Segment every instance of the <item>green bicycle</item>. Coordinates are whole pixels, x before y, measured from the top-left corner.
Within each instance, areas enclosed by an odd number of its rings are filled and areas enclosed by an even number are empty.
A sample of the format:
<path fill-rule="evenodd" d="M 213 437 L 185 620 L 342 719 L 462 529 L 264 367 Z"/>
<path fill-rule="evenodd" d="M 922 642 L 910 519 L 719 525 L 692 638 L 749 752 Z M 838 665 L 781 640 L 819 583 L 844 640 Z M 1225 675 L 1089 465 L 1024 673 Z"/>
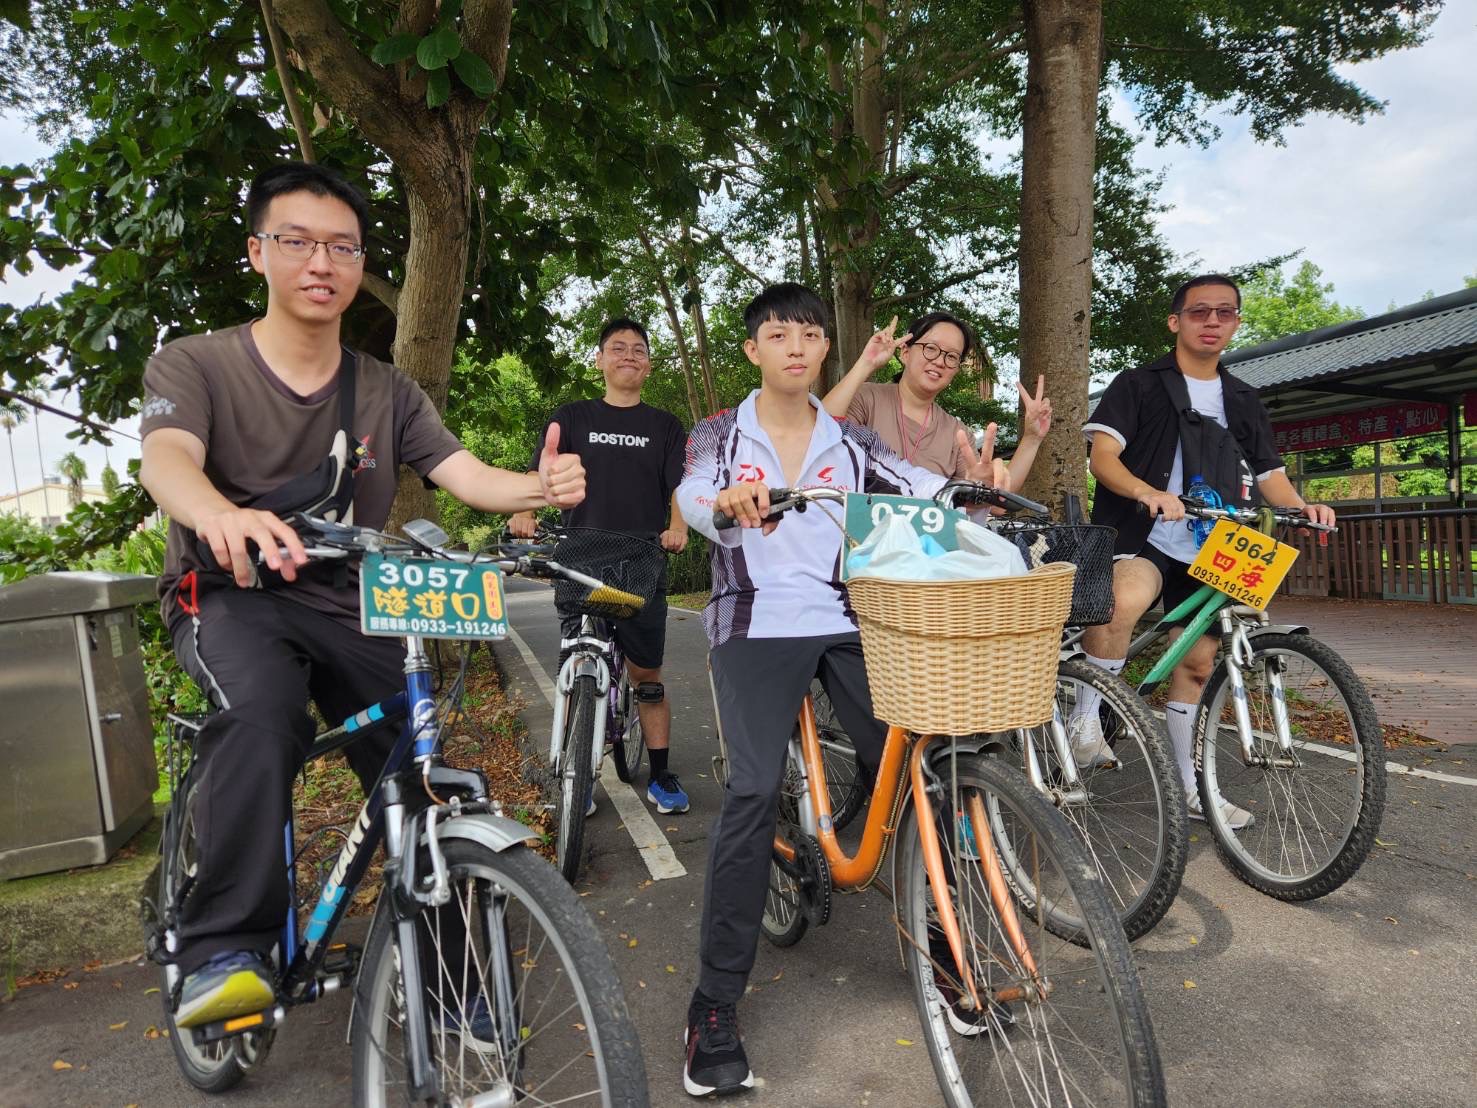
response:
<path fill-rule="evenodd" d="M 1345 660 L 1301 626 L 1273 624 L 1264 610 L 1237 599 L 1254 599 L 1235 581 L 1205 584 L 1129 646 L 1129 661 L 1169 634 L 1180 620 L 1190 621 L 1138 686 L 1139 695 L 1149 698 L 1203 634 L 1219 634 L 1222 648 L 1198 706 L 1194 723 L 1194 759 L 1200 802 L 1220 856 L 1239 878 L 1262 893 L 1291 902 L 1323 897 L 1348 882 L 1369 855 L 1380 825 L 1385 800 L 1385 751 L 1380 724 L 1367 690 Z M 1331 531 L 1291 510 L 1210 508 L 1182 496 L 1187 515 L 1218 523 L 1206 543 L 1225 563 L 1269 565 L 1278 546 L 1268 538 L 1276 526 Z M 1230 827 L 1219 799 L 1252 812 L 1253 822 L 1237 832 Z"/>

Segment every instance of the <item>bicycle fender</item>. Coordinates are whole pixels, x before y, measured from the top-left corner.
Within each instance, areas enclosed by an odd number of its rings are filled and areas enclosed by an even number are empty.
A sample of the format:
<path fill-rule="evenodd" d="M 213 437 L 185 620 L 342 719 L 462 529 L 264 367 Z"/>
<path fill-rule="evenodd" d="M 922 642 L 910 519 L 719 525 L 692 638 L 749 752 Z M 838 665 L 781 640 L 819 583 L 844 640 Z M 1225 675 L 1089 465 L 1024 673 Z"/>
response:
<path fill-rule="evenodd" d="M 1309 627 L 1301 625 L 1281 625 L 1269 624 L 1248 630 L 1248 637 L 1254 639 L 1259 636 L 1269 634 L 1308 634 L 1310 631 Z"/>
<path fill-rule="evenodd" d="M 530 829 L 510 818 L 483 813 L 461 815 L 437 824 L 438 839 L 456 838 L 475 842 L 496 852 L 501 852 L 518 845 L 536 841 L 537 837 Z M 426 835 L 423 830 L 420 839 L 423 846 L 426 841 Z"/>

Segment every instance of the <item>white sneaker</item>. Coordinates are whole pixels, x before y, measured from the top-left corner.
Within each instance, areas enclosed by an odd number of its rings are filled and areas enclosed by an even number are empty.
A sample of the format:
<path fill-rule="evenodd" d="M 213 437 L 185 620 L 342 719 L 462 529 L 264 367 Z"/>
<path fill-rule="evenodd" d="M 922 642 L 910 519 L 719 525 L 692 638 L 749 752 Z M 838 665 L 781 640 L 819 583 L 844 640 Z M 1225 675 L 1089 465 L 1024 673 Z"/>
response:
<path fill-rule="evenodd" d="M 1078 768 L 1084 770 L 1117 765 L 1116 754 L 1102 734 L 1100 718 L 1094 711 L 1091 715 L 1072 715 L 1067 720 L 1068 739 Z"/>
<path fill-rule="evenodd" d="M 1228 827 L 1233 831 L 1239 831 L 1253 826 L 1256 820 L 1252 813 L 1231 803 L 1223 798 L 1219 798 L 1218 802 L 1221 813 Z M 1201 822 L 1207 821 L 1197 792 L 1190 792 L 1187 796 L 1187 806 L 1189 818 Z"/>

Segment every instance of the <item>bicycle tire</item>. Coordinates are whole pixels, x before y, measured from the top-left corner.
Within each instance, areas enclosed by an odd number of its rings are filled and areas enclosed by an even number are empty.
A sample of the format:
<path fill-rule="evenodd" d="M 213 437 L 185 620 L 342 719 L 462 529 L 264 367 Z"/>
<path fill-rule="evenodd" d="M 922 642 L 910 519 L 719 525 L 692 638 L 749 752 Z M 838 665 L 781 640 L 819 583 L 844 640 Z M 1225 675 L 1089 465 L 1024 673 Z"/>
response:
<path fill-rule="evenodd" d="M 1328 895 L 1349 880 L 1368 857 L 1381 823 L 1386 791 L 1385 751 L 1381 727 L 1368 693 L 1350 666 L 1331 647 L 1305 634 L 1267 633 L 1253 637 L 1247 705 L 1254 733 L 1271 735 L 1271 705 L 1260 701 L 1267 666 L 1275 659 L 1281 669 L 1294 747 L 1303 765 L 1290 769 L 1246 767 L 1234 726 L 1224 725 L 1231 717 L 1229 659 L 1223 658 L 1207 683 L 1195 720 L 1195 755 L 1201 804 L 1221 858 L 1245 883 L 1267 895 L 1287 901 L 1305 901 Z M 1309 789 L 1327 783 L 1323 798 L 1347 790 L 1350 809 L 1338 828 L 1328 832 Z M 1231 831 L 1213 797 L 1218 794 L 1250 811 L 1258 822 L 1238 832 Z M 1348 726 L 1346 735 L 1329 722 L 1334 696 L 1343 703 Z M 1294 669 L 1295 662 L 1316 672 L 1306 683 Z M 1220 720 L 1215 741 L 1207 743 L 1211 718 Z M 1300 797 L 1307 800 L 1311 821 L 1297 811 Z M 1290 849 L 1285 835 L 1293 823 L 1295 849 Z M 1309 859 L 1321 843 L 1327 859 Z M 1334 730 L 1333 734 L 1311 733 L 1308 725 Z M 1270 839 L 1280 828 L 1283 835 L 1280 847 Z M 1353 786 L 1339 791 L 1336 784 L 1350 782 Z"/>
<path fill-rule="evenodd" d="M 522 844 L 497 852 L 477 842 L 443 837 L 441 845 L 453 891 L 453 901 L 440 911 L 460 910 L 462 934 L 480 940 L 463 946 L 460 971 L 449 968 L 439 910 L 425 907 L 416 922 L 420 946 L 431 945 L 438 980 L 422 989 L 434 1063 L 439 1067 L 443 1096 L 456 1103 L 501 1087 L 509 1103 L 595 1103 L 614 1108 L 634 1108 L 648 1104 L 646 1074 L 639 1040 L 614 966 L 591 917 L 555 869 Z M 351 1025 L 354 1104 L 371 1108 L 406 1104 L 404 1059 L 398 1022 L 406 1009 L 393 919 L 383 897 L 366 943 Z M 483 1050 L 473 1049 L 435 1013 L 466 1013 L 491 992 L 500 999 L 487 1007 L 490 1026 Z M 492 956 L 506 950 L 508 979 L 493 973 Z M 514 1023 L 500 1042 L 498 1027 L 505 1007 Z"/>
<path fill-rule="evenodd" d="M 1073 708 L 1083 686 L 1100 695 L 1099 723 L 1118 760 L 1115 766 L 1077 769 L 1085 794 L 1084 800 L 1061 802 L 1057 807 L 1081 836 L 1130 941 L 1145 935 L 1166 915 L 1181 886 L 1188 854 L 1187 803 L 1180 776 L 1166 732 L 1145 703 L 1123 679 L 1076 657 L 1059 663 L 1056 695 L 1059 714 L 1068 726 L 1068 743 L 1072 742 Z M 1048 786 L 1059 778 L 1055 748 L 1039 728 L 1031 732 Z M 1080 933 L 1080 921 L 1072 921 L 1059 932 L 1065 937 Z"/>
<path fill-rule="evenodd" d="M 616 771 L 620 781 L 628 784 L 634 781 L 639 770 L 645 753 L 644 731 L 640 716 L 639 705 L 627 671 L 623 667 L 616 702 L 624 720 L 624 732 L 621 738 L 612 744 Z"/>
<path fill-rule="evenodd" d="M 988 755 L 960 754 L 940 763 L 946 789 L 935 815 L 953 884 L 962 944 L 982 999 L 1000 995 L 998 990 L 1045 980 L 1047 989 L 1003 1007 L 990 1003 L 978 1024 L 984 1031 L 969 1038 L 950 1027 L 949 998 L 968 994 L 939 926 L 923 861 L 916 806 L 910 804 L 901 830 L 898 910 L 904 953 L 922 1029 L 945 1102 L 952 1107 L 1014 1103 L 1047 1104 L 1129 1104 L 1144 1108 L 1168 1103 L 1147 1004 L 1122 925 L 1076 831 L 1015 769 Z M 1037 888 L 1049 888 L 1054 898 L 1072 898 L 1071 912 L 1082 919 L 1088 945 L 1074 945 L 1047 928 L 1043 912 L 1022 904 L 1016 907 L 1025 945 L 1040 976 L 1029 973 L 1025 956 L 1007 939 L 978 858 L 963 849 L 951 812 L 967 809 L 970 794 L 993 797 L 1008 821 L 1029 836 L 1038 871 Z M 1043 863 L 1051 865 L 1056 875 L 1045 881 Z"/>
<path fill-rule="evenodd" d="M 598 695 L 593 676 L 575 677 L 569 700 L 568 717 L 559 770 L 559 806 L 556 850 L 559 872 L 572 884 L 577 878 L 583 863 L 584 837 L 586 811 L 593 787 L 592 756 L 595 713 L 605 708 Z"/>
<path fill-rule="evenodd" d="M 761 918 L 761 932 L 772 945 L 782 948 L 796 945 L 809 929 L 809 920 L 801 902 L 802 892 L 800 882 L 780 866 L 777 855 L 771 855 L 764 909 Z M 795 753 L 792 745 L 787 747 L 786 767 L 776 822 L 776 836 L 785 837 L 788 830 L 796 829 L 798 809 L 793 796 L 786 793 L 786 783 L 795 779 Z"/>
<path fill-rule="evenodd" d="M 832 810 L 833 827 L 839 831 L 848 825 L 863 809 L 870 791 L 865 774 L 861 771 L 851 740 L 835 715 L 834 707 L 820 682 L 813 679 L 810 690 L 817 729 L 822 745 L 822 755 Z"/>
<path fill-rule="evenodd" d="M 161 994 L 164 1027 L 181 1074 L 196 1089 L 211 1094 L 225 1093 L 240 1083 L 247 1071 L 264 1060 L 273 1040 L 274 1031 L 250 1032 L 197 1046 L 189 1029 L 177 1027 L 172 1004 L 173 967 L 161 967 Z M 193 833 L 189 814 L 195 788 L 188 771 L 180 787 L 176 790 L 165 813 L 161 837 L 161 860 L 158 869 L 158 911 L 166 912 L 173 903 L 193 850 Z"/>

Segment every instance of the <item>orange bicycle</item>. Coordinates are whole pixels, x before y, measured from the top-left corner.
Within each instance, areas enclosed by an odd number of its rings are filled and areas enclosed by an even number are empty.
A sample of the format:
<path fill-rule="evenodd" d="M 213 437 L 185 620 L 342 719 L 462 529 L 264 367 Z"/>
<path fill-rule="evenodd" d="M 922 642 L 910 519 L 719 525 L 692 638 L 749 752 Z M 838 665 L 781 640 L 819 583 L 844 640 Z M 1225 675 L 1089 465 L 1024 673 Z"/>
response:
<path fill-rule="evenodd" d="M 1077 833 L 1017 769 L 986 753 L 987 737 L 953 738 L 890 726 L 859 841 L 851 853 L 838 839 L 822 739 L 808 695 L 789 749 L 762 929 L 772 944 L 787 947 L 830 918 L 833 892 L 855 892 L 876 885 L 892 895 L 900 948 L 940 1087 L 949 1105 L 1165 1104 L 1164 1082 L 1149 1015 L 1122 924 Z M 861 495 L 819 490 L 771 490 L 771 515 L 812 502 Z M 720 722 L 715 772 L 726 781 L 727 745 Z M 1058 624 L 1065 618 L 1071 568 L 1058 566 L 1045 575 L 1067 578 Z M 1055 649 L 1048 644 L 1047 688 L 1055 669 Z M 980 487 L 977 494 L 986 501 L 1011 495 Z M 892 874 L 881 880 L 890 845 Z M 981 674 L 982 695 L 990 676 Z"/>

